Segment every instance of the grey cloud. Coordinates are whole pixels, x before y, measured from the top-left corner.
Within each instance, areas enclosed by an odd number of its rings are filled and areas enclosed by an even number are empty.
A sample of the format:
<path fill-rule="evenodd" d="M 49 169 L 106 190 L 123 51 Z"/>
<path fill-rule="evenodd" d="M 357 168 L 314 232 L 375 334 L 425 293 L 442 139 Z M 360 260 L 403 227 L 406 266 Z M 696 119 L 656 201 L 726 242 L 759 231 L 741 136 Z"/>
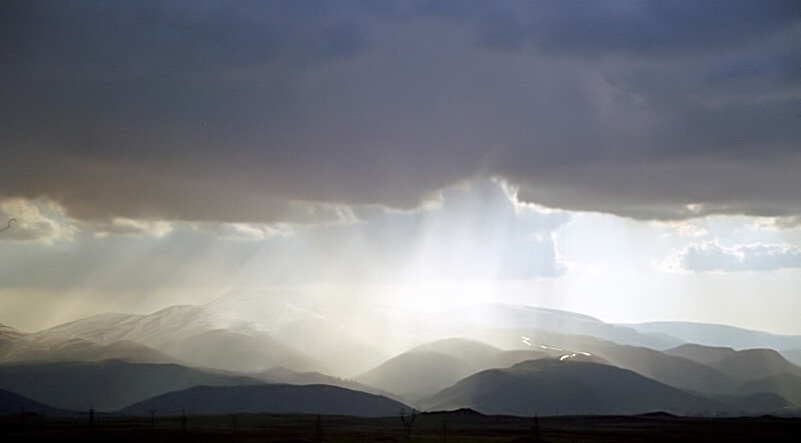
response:
<path fill-rule="evenodd" d="M 801 216 L 789 216 L 787 217 L 779 217 L 773 220 L 773 224 L 776 228 L 781 229 L 793 229 L 801 227 Z"/>
<path fill-rule="evenodd" d="M 801 51 L 798 7 L 793 2 L 624 2 L 150 2 L 126 3 L 3 2 L 0 78 L 0 140 L 13 163 L 0 166 L 2 195 L 59 200 L 73 218 L 110 220 L 115 217 L 244 223 L 315 223 L 340 217 L 335 214 L 308 216 L 296 204 L 373 205 L 414 210 L 431 193 L 467 178 L 498 176 L 519 184 L 523 199 L 562 208 L 608 212 L 636 218 L 684 218 L 688 204 L 702 204 L 708 212 L 785 216 L 801 214 L 799 166 L 801 162 L 801 86 L 797 60 Z"/>
<path fill-rule="evenodd" d="M 568 166 L 545 171 L 535 177 L 520 176 L 519 180 L 525 183 L 520 189 L 519 199 L 567 209 L 609 212 L 638 219 L 652 219 L 671 220 L 688 219 L 715 214 L 741 214 L 791 217 L 801 212 L 801 208 L 793 190 L 801 184 L 793 171 L 801 167 L 801 160 L 794 156 L 784 157 L 765 152 L 763 158 L 749 162 L 730 158 L 735 156 L 730 153 L 720 156 L 698 156 L 683 160 L 666 159 L 659 162 L 634 162 L 630 164 L 607 164 Z"/>
<path fill-rule="evenodd" d="M 273 226 L 249 223 L 193 223 L 192 226 L 199 232 L 223 239 L 245 241 L 261 241 L 276 236 L 293 235 L 293 230 L 287 226 Z"/>
<path fill-rule="evenodd" d="M 445 189 L 439 207 L 405 212 L 392 212 L 380 207 L 356 207 L 359 222 L 288 226 L 249 223 L 179 222 L 164 223 L 121 220 L 114 224 L 76 222 L 81 229 L 75 231 L 72 241 L 54 247 L 39 243 L 25 244 L 6 240 L 7 231 L 0 235 L 0 289 L 34 288 L 67 291 L 91 288 L 110 297 L 147 294 L 186 286 L 218 287 L 284 284 L 410 282 L 409 278 L 452 279 L 458 280 L 556 278 L 568 271 L 560 261 L 552 233 L 571 219 L 564 212 L 545 212 L 530 208 L 518 211 L 498 183 L 478 179 L 468 186 Z"/>
<path fill-rule="evenodd" d="M 39 200 L 30 201 L 22 199 L 4 199 L 0 197 L 0 219 L 5 229 L 0 237 L 0 241 L 31 242 L 41 242 L 48 243 L 58 240 L 71 240 L 79 230 L 73 220 L 65 216 L 61 208 L 51 202 Z"/>
<path fill-rule="evenodd" d="M 117 217 L 112 220 L 106 220 L 100 223 L 96 223 L 92 226 L 93 230 L 97 236 L 119 235 L 128 236 L 152 236 L 161 237 L 168 234 L 174 229 L 170 222 L 149 220 L 140 220 L 121 218 Z"/>
<path fill-rule="evenodd" d="M 680 3 L 669 3 L 657 1 L 599 3 L 590 1 L 573 2 L 551 2 L 545 13 L 536 15 L 539 20 L 534 25 L 534 38 L 539 40 L 543 46 L 559 52 L 567 51 L 585 53 L 623 52 L 661 57 L 667 54 L 676 54 L 690 52 L 703 52 L 742 45 L 755 37 L 775 32 L 777 28 L 790 26 L 801 14 L 801 10 L 794 2 L 782 1 L 757 3 L 746 1 L 711 1 Z"/>
<path fill-rule="evenodd" d="M 601 55 L 611 53 L 620 53 L 662 56 L 697 51 L 701 52 L 739 46 L 759 37 L 793 25 L 801 16 L 801 9 L 796 2 L 785 0 L 758 2 L 739 0 L 732 1 L 720 0 L 680 3 L 667 3 L 656 0 L 599 2 L 587 0 L 529 2 L 525 1 L 492 2 L 424 0 L 420 1 L 384 1 L 369 10 L 395 18 L 408 19 L 412 17 L 426 16 L 471 23 L 475 28 L 478 43 L 500 49 L 518 50 L 529 44 L 533 49 L 563 54 Z"/>
<path fill-rule="evenodd" d="M 699 272 L 718 271 L 734 272 L 741 271 L 770 271 L 789 268 L 801 268 L 801 248 L 788 244 L 765 244 L 757 243 L 744 245 L 724 246 L 714 242 L 706 242 L 704 243 L 692 243 L 676 253 L 672 258 L 682 269 Z"/>

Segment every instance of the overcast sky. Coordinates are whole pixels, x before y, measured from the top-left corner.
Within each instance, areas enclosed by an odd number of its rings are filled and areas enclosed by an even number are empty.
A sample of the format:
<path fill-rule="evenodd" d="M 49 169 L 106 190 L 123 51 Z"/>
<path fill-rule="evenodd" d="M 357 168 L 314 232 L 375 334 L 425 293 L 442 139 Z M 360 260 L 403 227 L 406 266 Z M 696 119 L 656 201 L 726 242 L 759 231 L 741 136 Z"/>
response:
<path fill-rule="evenodd" d="M 144 312 L 176 303 L 202 303 L 232 287 L 266 287 L 311 291 L 334 303 L 350 298 L 413 303 L 430 310 L 480 301 L 505 301 L 573 310 L 611 321 L 694 320 L 801 334 L 801 178 L 801 3 L 795 1 L 391 1 L 186 2 L 4 1 L 0 4 L 0 204 L 0 245 L 0 323 L 31 330 L 107 310 Z"/>

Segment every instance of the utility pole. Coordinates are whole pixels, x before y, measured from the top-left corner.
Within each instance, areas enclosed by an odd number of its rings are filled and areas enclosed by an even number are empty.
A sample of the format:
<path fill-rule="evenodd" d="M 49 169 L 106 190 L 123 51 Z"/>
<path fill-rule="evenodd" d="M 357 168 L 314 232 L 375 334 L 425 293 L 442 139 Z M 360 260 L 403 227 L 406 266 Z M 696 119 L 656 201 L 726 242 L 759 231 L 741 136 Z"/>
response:
<path fill-rule="evenodd" d="M 400 417 L 404 427 L 406 436 L 406 441 L 409 442 L 411 441 L 411 437 L 412 425 L 418 414 L 415 409 L 411 409 L 411 411 L 407 413 L 407 411 L 403 407 L 400 412 Z"/>
<path fill-rule="evenodd" d="M 91 406 L 90 404 L 89 417 L 89 422 L 90 436 L 94 438 L 94 417 L 95 411 L 92 404 Z"/>
<path fill-rule="evenodd" d="M 315 440 L 314 438 L 315 443 L 322 443 L 323 439 L 322 432 L 322 421 L 321 416 L 319 413 L 315 421 Z"/>
<path fill-rule="evenodd" d="M 186 439 L 187 429 L 187 417 L 185 411 L 185 409 L 182 409 L 181 424 L 181 432 L 182 438 Z"/>

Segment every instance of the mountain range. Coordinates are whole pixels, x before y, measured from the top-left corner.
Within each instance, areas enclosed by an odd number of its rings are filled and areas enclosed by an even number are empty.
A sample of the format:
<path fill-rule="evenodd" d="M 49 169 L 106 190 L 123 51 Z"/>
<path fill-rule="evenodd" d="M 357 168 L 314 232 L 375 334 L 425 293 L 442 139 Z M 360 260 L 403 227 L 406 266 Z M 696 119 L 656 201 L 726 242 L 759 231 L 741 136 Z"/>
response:
<path fill-rule="evenodd" d="M 7 391 L 11 410 L 28 401 L 32 408 L 53 411 L 85 411 L 92 406 L 99 411 L 141 414 L 143 410 L 158 409 L 164 414 L 181 413 L 291 412 L 366 415 L 397 414 L 401 407 L 428 410 L 470 408 L 485 414 L 638 414 L 662 411 L 677 414 L 798 414 L 801 410 L 801 368 L 786 358 L 801 347 L 801 338 L 716 325 L 670 322 L 617 326 L 583 314 L 526 306 L 491 304 L 431 313 L 365 303 L 343 309 L 309 299 L 242 290 L 229 292 L 206 304 L 167 307 L 151 314 L 108 313 L 81 319 L 29 334 L 0 324 L 0 389 Z"/>

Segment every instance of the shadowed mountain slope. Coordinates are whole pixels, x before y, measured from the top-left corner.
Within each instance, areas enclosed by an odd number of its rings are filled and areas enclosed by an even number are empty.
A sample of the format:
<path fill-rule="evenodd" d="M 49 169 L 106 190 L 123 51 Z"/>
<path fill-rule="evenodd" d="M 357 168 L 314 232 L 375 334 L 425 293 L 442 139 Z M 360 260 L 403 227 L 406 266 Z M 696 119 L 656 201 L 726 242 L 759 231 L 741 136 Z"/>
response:
<path fill-rule="evenodd" d="M 24 338 L 26 334 L 10 326 L 0 323 L 0 345 L 4 344 L 4 343 L 16 341 Z"/>
<path fill-rule="evenodd" d="M 370 417 L 391 416 L 397 415 L 402 408 L 409 409 L 406 405 L 385 397 L 328 385 L 279 385 L 231 386 L 222 387 L 200 386 L 176 392 L 168 393 L 133 404 L 121 410 L 122 414 L 147 415 L 149 409 L 155 409 L 159 415 L 179 415 L 184 411 L 191 415 L 204 414 L 264 413 L 345 415 Z"/>
<path fill-rule="evenodd" d="M 255 373 L 245 374 L 269 384 L 313 385 L 329 385 L 384 396 L 401 402 L 405 401 L 402 397 L 394 393 L 376 388 L 372 386 L 349 379 L 331 376 L 317 372 L 300 372 L 285 368 L 279 367 Z"/>
<path fill-rule="evenodd" d="M 467 361 L 441 353 L 429 351 L 418 351 L 404 353 L 385 362 L 373 369 L 355 377 L 356 381 L 384 390 L 392 392 L 404 398 L 414 401 L 433 392 L 440 390 L 473 373 L 472 366 Z"/>
<path fill-rule="evenodd" d="M 795 404 L 796 406 L 801 407 L 801 376 L 794 374 L 783 373 L 747 382 L 740 385 L 735 392 L 741 395 L 760 393 L 775 393 L 785 398 Z"/>
<path fill-rule="evenodd" d="M 136 364 L 111 360 L 100 362 L 63 362 L 6 364 L 0 365 L 0 388 L 10 390 L 16 393 L 59 408 L 82 411 L 87 410 L 92 406 L 99 411 L 112 411 L 141 400 L 164 393 L 199 385 L 232 385 L 255 384 L 261 382 L 248 377 L 227 375 L 171 364 Z"/>
<path fill-rule="evenodd" d="M 708 346 L 691 343 L 687 343 L 668 350 L 662 351 L 666 354 L 689 359 L 705 365 L 713 364 L 723 359 L 733 355 L 737 352 L 729 347 L 718 347 Z"/>
<path fill-rule="evenodd" d="M 737 351 L 730 348 L 712 347 L 706 347 L 698 345 L 683 345 L 665 352 L 671 355 L 684 356 L 700 361 L 718 371 L 740 382 L 750 381 L 784 373 L 801 376 L 801 367 L 793 364 L 776 351 L 771 349 L 748 349 Z"/>
<path fill-rule="evenodd" d="M 256 371 L 278 366 L 282 366 L 303 371 L 327 369 L 324 364 L 277 340 L 264 331 L 251 328 L 248 324 L 220 317 L 203 306 L 172 306 L 148 315 L 110 313 L 95 316 L 61 325 L 30 335 L 32 341 L 41 344 L 58 341 L 73 341 L 77 340 L 110 346 L 119 342 L 140 344 L 170 355 L 179 361 L 194 365 L 223 370 L 244 371 Z M 71 358 L 69 353 L 47 359 L 80 360 L 78 356 Z M 125 358 L 124 352 L 110 357 Z M 131 355 L 144 352 L 131 349 Z M 231 328 L 217 327 L 227 323 Z"/>
<path fill-rule="evenodd" d="M 281 301 L 272 296 L 244 291 L 232 291 L 205 305 L 184 305 L 172 306 L 147 315 L 110 313 L 98 315 L 56 326 L 30 335 L 31 340 L 38 342 L 79 339 L 102 345 L 125 340 L 135 342 L 161 351 L 190 364 L 224 370 L 255 371 L 281 366 L 301 371 L 346 372 L 338 369 L 356 367 L 370 367 L 386 358 L 384 353 L 361 342 L 345 333 L 340 323 L 335 323 L 325 316 Z M 341 358 L 343 353 L 348 353 L 350 358 Z"/>
<path fill-rule="evenodd" d="M 223 370 L 244 372 L 263 370 L 279 366 L 287 367 L 301 371 L 325 370 L 324 364 L 295 350 L 275 340 L 265 333 L 242 333 L 225 329 L 214 329 L 183 338 L 165 346 L 164 350 L 171 355 L 190 364 Z"/>
<path fill-rule="evenodd" d="M 592 351 L 605 358 L 613 365 L 636 372 L 647 377 L 677 388 L 694 391 L 706 394 L 718 394 L 730 392 L 737 385 L 737 381 L 730 376 L 718 370 L 690 359 L 672 355 L 646 348 L 629 346 L 619 346 L 611 345 L 607 346 L 592 347 Z"/>
<path fill-rule="evenodd" d="M 388 360 L 380 365 L 356 377 L 357 381 L 398 395 L 403 398 L 415 401 L 449 386 L 465 377 L 485 369 L 506 367 L 524 360 L 550 357 L 549 352 L 529 350 L 505 351 L 499 348 L 479 341 L 460 338 L 449 338 L 423 344 Z"/>
<path fill-rule="evenodd" d="M 25 414 L 34 414 L 50 416 L 74 416 L 77 412 L 55 408 L 42 403 L 6 390 L 0 388 L 0 416 L 7 416 Z"/>
<path fill-rule="evenodd" d="M 168 307 L 147 315 L 137 314 L 106 313 L 63 324 L 32 334 L 31 337 L 36 340 L 59 338 L 63 339 L 72 338 L 79 338 L 103 345 L 124 340 L 129 340 L 158 349 L 173 342 L 175 339 L 187 337 L 203 332 L 214 329 L 215 325 L 214 318 L 200 306 L 186 305 L 177 305 Z"/>
<path fill-rule="evenodd" d="M 237 325 L 246 324 L 265 332 L 278 341 L 294 347 L 304 354 L 326 363 L 326 370 L 339 376 L 352 376 L 376 365 L 393 355 L 387 348 L 395 339 L 384 329 L 391 320 L 369 303 L 362 303 L 352 306 L 333 305 L 294 293 L 284 296 L 256 290 L 233 290 L 216 298 L 202 307 L 220 324 L 230 328 Z M 377 317 L 382 321 L 376 322 Z M 294 368 L 301 371 L 306 369 Z"/>
<path fill-rule="evenodd" d="M 182 363 L 177 359 L 165 353 L 129 340 L 124 340 L 104 345 L 100 345 L 81 339 L 72 338 L 63 340 L 54 339 L 33 341 L 29 340 L 20 340 L 0 345 L 0 362 L 41 362 L 64 361 L 99 361 L 111 359 L 116 359 L 136 363 Z"/>
<path fill-rule="evenodd" d="M 634 371 L 640 374 L 677 388 L 716 394 L 728 392 L 736 386 L 736 380 L 710 367 L 687 358 L 671 355 L 645 347 L 622 345 L 593 337 L 559 334 L 548 331 L 515 329 L 510 331 L 496 330 L 492 336 L 494 343 L 526 349 L 538 349 L 557 355 L 589 353 L 583 360 L 609 364 Z"/>
<path fill-rule="evenodd" d="M 477 373 L 422 401 L 422 406 L 428 410 L 468 408 L 487 414 L 531 415 L 606 414 L 638 414 L 661 411 L 677 414 L 701 413 L 720 409 L 720 404 L 696 394 L 692 394 L 647 378 L 634 372 L 606 365 L 588 362 L 544 360 L 522 362 L 507 369 L 494 369 Z"/>

